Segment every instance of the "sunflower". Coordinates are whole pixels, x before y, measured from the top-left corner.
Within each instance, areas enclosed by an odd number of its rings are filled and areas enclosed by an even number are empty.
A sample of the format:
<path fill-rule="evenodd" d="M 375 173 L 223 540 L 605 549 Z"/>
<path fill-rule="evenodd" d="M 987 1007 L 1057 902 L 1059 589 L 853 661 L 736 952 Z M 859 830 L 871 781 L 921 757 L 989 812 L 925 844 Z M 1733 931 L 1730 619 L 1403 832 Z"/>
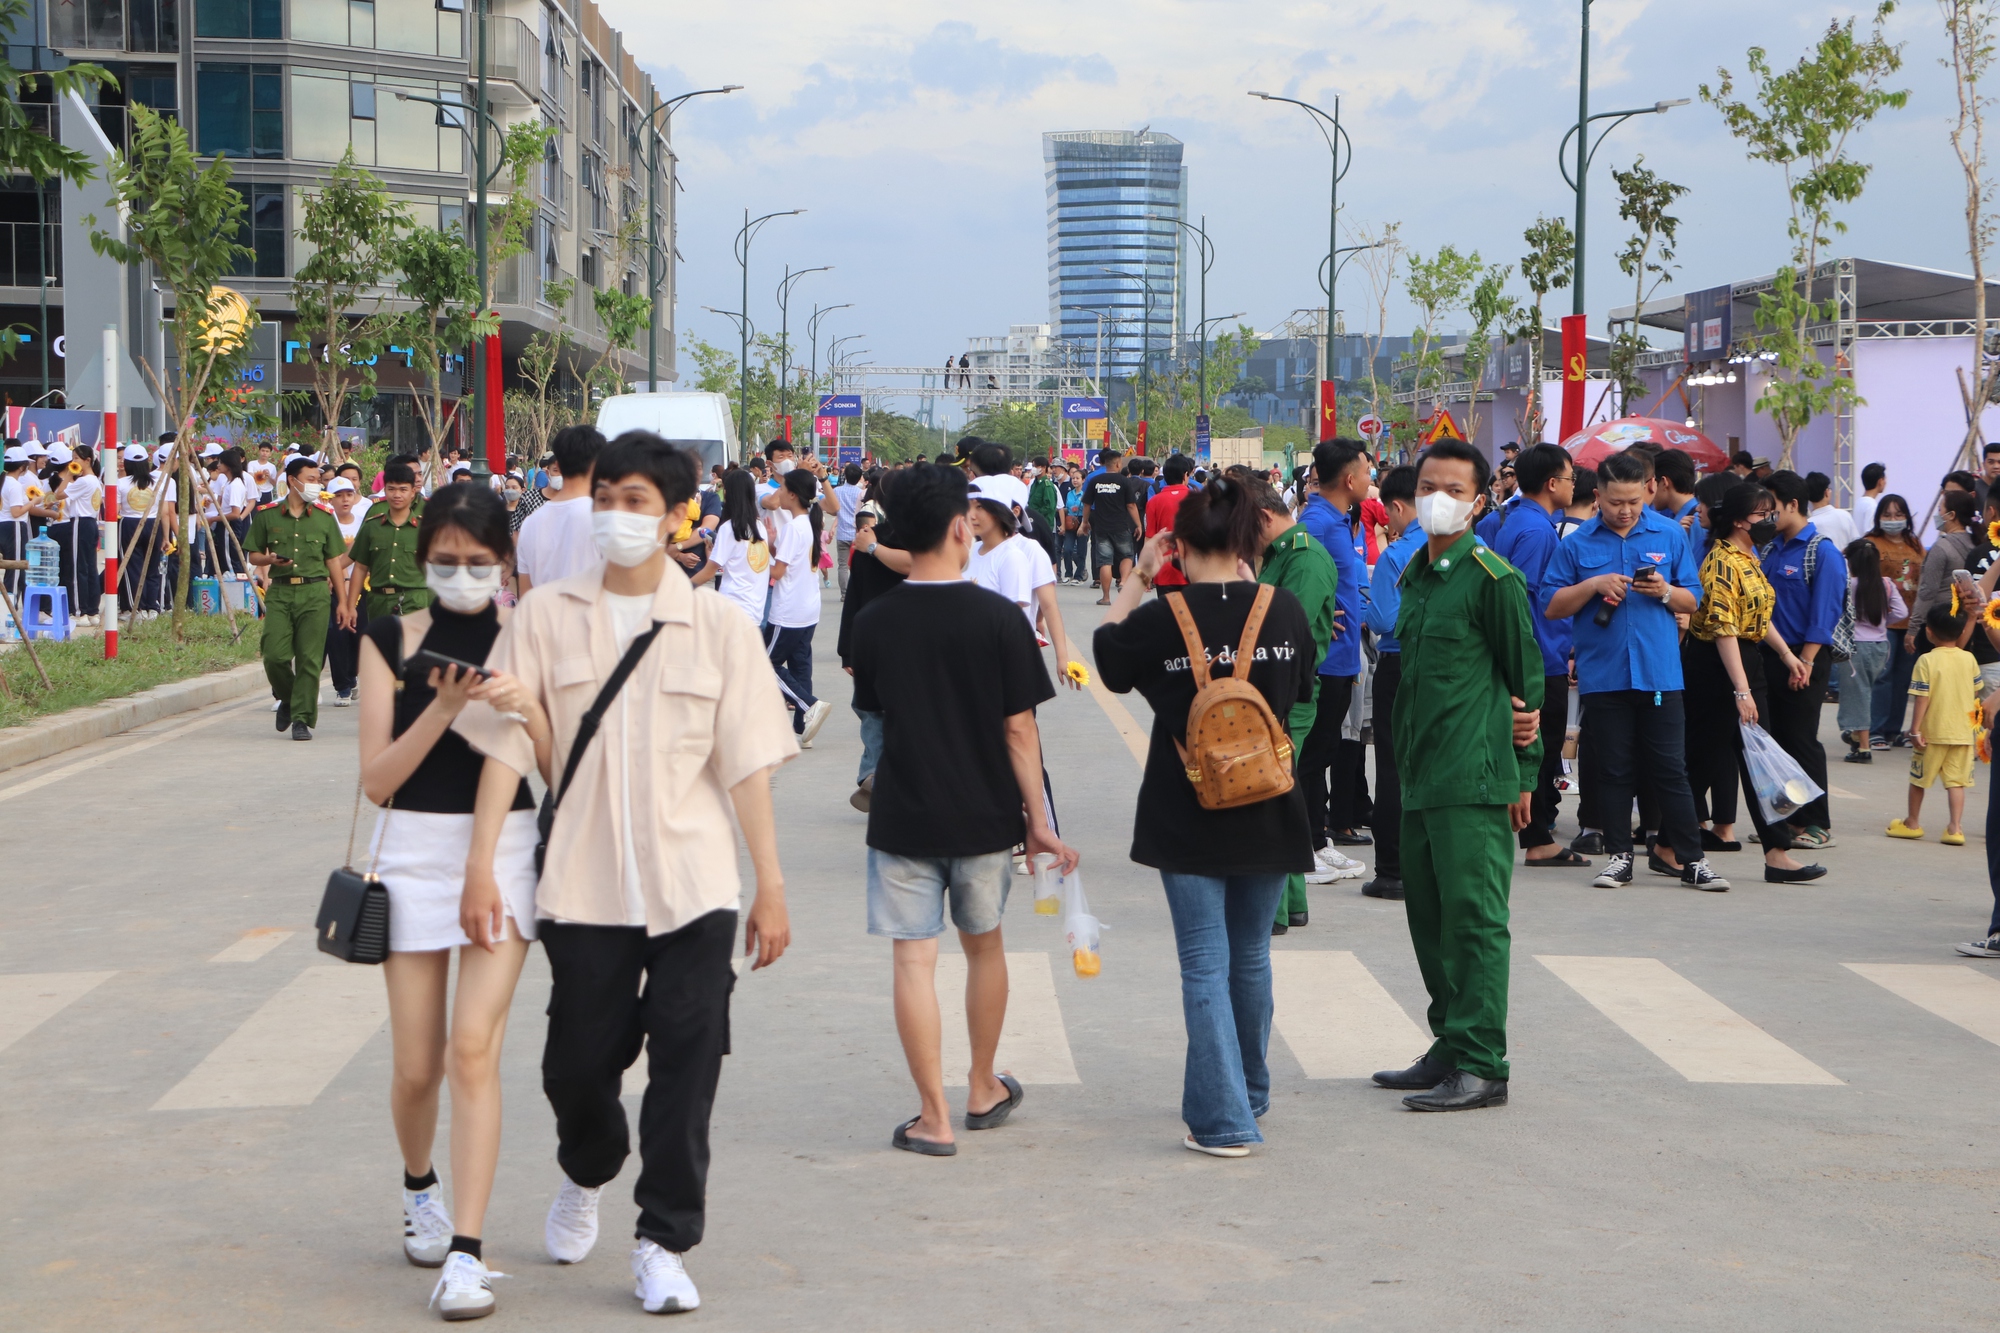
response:
<path fill-rule="evenodd" d="M 1083 663 L 1076 661 L 1070 661 L 1065 668 L 1065 674 L 1069 679 L 1079 686 L 1088 686 L 1090 682 L 1090 673 Z"/>
<path fill-rule="evenodd" d="M 1983 619 L 1988 626 L 1996 630 L 2000 630 L 2000 597 L 1988 601 L 1982 613 Z"/>
<path fill-rule="evenodd" d="M 2000 520 L 1994 520 L 1987 525 L 1986 532 L 1988 546 L 2000 547 Z"/>

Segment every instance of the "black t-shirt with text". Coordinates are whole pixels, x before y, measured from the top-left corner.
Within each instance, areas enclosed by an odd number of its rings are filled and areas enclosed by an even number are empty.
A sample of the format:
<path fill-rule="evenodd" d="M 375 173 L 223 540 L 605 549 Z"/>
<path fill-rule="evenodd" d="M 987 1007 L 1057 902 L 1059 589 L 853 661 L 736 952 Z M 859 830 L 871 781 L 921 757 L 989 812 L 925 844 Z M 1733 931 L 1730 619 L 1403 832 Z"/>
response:
<path fill-rule="evenodd" d="M 1170 872 L 1209 875 L 1307 872 L 1313 862 L 1304 796 L 1300 784 L 1281 797 L 1227 810 L 1203 810 L 1181 762 L 1175 743 L 1185 741 L 1188 713 L 1197 692 L 1186 641 L 1167 602 L 1159 598 L 1145 602 L 1122 622 L 1098 627 L 1092 646 L 1103 685 L 1118 694 L 1137 690 L 1155 713 L 1149 750 L 1138 798 L 1131 854 L 1134 862 Z M 1317 650 L 1304 610 L 1292 592 L 1277 588 L 1260 631 L 1249 676 L 1283 726 L 1293 704 L 1312 701 Z M 1212 675 L 1233 674 L 1234 654 L 1259 586 L 1251 582 L 1199 583 L 1181 589 L 1207 651 Z"/>
<path fill-rule="evenodd" d="M 946 583 L 906 582 L 881 593 L 855 619 L 847 653 L 854 672 L 854 706 L 884 713 L 883 748 L 873 786 L 866 845 L 897 856 L 934 858 L 979 856 L 1011 849 L 1025 837 L 1023 807 L 1006 740 L 1006 720 L 1055 696 L 1033 632 L 1018 607 L 999 595 L 965 581 Z"/>
<path fill-rule="evenodd" d="M 1089 511 L 1091 532 L 1096 535 L 1121 536 L 1134 532 L 1133 520 L 1127 506 L 1137 503 L 1133 482 L 1123 474 L 1100 472 L 1091 478 L 1086 485 L 1084 502 Z"/>

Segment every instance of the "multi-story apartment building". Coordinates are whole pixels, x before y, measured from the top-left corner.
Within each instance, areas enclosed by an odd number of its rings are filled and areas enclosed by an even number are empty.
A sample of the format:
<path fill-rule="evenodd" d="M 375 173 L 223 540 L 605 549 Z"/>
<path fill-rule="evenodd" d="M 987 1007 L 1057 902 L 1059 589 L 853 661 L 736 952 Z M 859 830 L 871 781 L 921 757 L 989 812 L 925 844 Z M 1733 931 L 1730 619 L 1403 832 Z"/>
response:
<path fill-rule="evenodd" d="M 137 0 L 34 0 L 33 33 L 11 33 L 10 50 L 21 67 L 52 68 L 65 59 L 103 64 L 118 82 L 96 94 L 92 113 L 114 148 L 125 145 L 129 105 L 142 103 L 182 121 L 201 157 L 228 157 L 246 204 L 241 240 L 254 254 L 230 281 L 259 307 L 284 387 L 304 387 L 311 373 L 291 323 L 290 278 L 309 255 L 296 233 L 299 204 L 349 149 L 426 226 L 470 225 L 474 115 L 395 96 L 399 93 L 468 105 L 474 100 L 480 17 L 473 0 Z M 605 353 L 591 290 L 645 287 L 647 172 L 655 158 L 659 284 L 654 309 L 661 381 L 674 379 L 672 154 L 662 125 L 644 126 L 658 94 L 592 0 L 491 0 L 486 23 L 487 110 L 500 126 L 535 120 L 558 131 L 530 187 L 538 203 L 527 251 L 496 268 L 495 288 L 507 382 L 530 335 L 565 322 L 575 331 L 584 365 Z M 51 342 L 64 331 L 60 192 L 17 179 L 0 188 L 0 320 L 39 329 L 45 277 Z M 424 374 L 384 357 L 376 402 L 356 409 L 371 438 L 418 439 L 409 396 Z M 41 391 L 38 349 L 0 366 L 0 393 L 24 403 Z M 646 378 L 646 334 L 619 368 L 627 381 Z M 563 310 L 546 299 L 556 279 L 574 279 L 575 292 Z M 55 132 L 61 107 L 38 113 Z"/>
<path fill-rule="evenodd" d="M 1170 135 L 1144 130 L 1044 133 L 1043 150 L 1047 182 L 1048 264 L 1051 324 L 1058 339 L 1094 350 L 1103 331 L 1105 377 L 1118 380 L 1136 379 L 1148 355 L 1156 372 L 1168 363 L 1185 333 L 1186 234 L 1177 223 L 1186 217 L 1187 179 L 1182 143 Z"/>
<path fill-rule="evenodd" d="M 971 386 L 996 389 L 1009 394 L 1026 394 L 1053 374 L 1057 363 L 1049 324 L 1016 324 L 1010 325 L 1008 335 L 969 338 L 967 356 Z"/>

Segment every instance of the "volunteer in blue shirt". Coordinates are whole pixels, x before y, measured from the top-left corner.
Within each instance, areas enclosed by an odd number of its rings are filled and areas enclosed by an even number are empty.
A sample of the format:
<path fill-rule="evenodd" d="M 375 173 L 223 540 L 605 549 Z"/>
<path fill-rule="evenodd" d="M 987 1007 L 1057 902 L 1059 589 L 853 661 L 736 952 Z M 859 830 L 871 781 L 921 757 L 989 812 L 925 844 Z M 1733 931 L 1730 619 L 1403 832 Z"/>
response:
<path fill-rule="evenodd" d="M 1501 531 L 1508 519 L 1523 502 L 1523 493 L 1518 489 L 1514 494 L 1492 508 L 1474 527 L 1475 534 L 1481 542 L 1491 547 L 1495 545 Z"/>
<path fill-rule="evenodd" d="M 1651 508 L 1652 464 L 1644 455 L 1630 451 L 1608 457 L 1598 468 L 1600 513 L 1559 546 L 1546 571 L 1544 616 L 1571 620 L 1576 674 L 1598 756 L 1595 775 L 1604 788 L 1594 807 L 1603 813 L 1608 864 L 1593 884 L 1612 889 L 1632 883 L 1634 861 L 1629 816 L 1642 765 L 1661 805 L 1659 841 L 1671 849 L 1672 859 L 1649 847 L 1648 866 L 1658 874 L 1676 874 L 1689 887 L 1726 891 L 1729 883 L 1715 874 L 1702 855 L 1685 765 L 1685 717 L 1677 615 L 1692 613 L 1699 603 L 1699 574 L 1678 524 Z"/>
<path fill-rule="evenodd" d="M 1519 502 L 1510 508 L 1492 544 L 1495 551 L 1522 573 L 1532 606 L 1541 607 L 1554 589 L 1547 584 L 1548 569 L 1561 544 L 1555 522 L 1573 500 L 1574 467 L 1567 452 L 1556 444 L 1538 443 L 1521 452 L 1515 464 Z M 1592 863 L 1556 841 L 1553 830 L 1560 803 L 1556 782 L 1562 767 L 1562 743 L 1568 723 L 1570 622 L 1537 615 L 1532 623 L 1544 663 L 1545 689 L 1540 732 L 1545 740 L 1529 824 L 1516 835 L 1528 866 L 1586 868 Z"/>
<path fill-rule="evenodd" d="M 1847 567 L 1838 545 L 1819 534 L 1810 520 L 1805 480 L 1792 471 L 1779 471 L 1763 482 L 1776 498 L 1777 539 L 1761 551 L 1761 564 L 1776 596 L 1772 625 L 1794 654 L 1812 669 L 1804 688 L 1773 688 L 1765 729 L 1823 791 L 1827 785 L 1826 755 L 1816 735 L 1832 659 L 1828 647 L 1847 604 Z M 1830 811 L 1824 794 L 1791 815 L 1796 845 L 1808 847 L 1831 846 Z M 1769 646 L 1762 646 L 1767 681 L 1783 679 L 1780 656 Z"/>
<path fill-rule="evenodd" d="M 1386 530 L 1391 539 L 1382 550 L 1372 573 L 1364 623 L 1376 636 L 1377 658 L 1373 688 L 1373 735 L 1376 753 L 1373 823 L 1375 875 L 1361 887 L 1366 896 L 1401 900 L 1404 896 L 1401 861 L 1401 784 L 1390 722 L 1402 674 L 1401 644 L 1394 632 L 1401 605 L 1400 578 L 1413 555 L 1427 540 L 1415 517 L 1416 466 L 1404 465 L 1389 470 L 1379 482 L 1378 497 L 1386 515 Z"/>
<path fill-rule="evenodd" d="M 1368 455 L 1352 441 L 1336 440 L 1321 443 L 1313 450 L 1315 489 L 1298 520 L 1332 557 L 1337 571 L 1336 612 L 1333 638 L 1319 665 L 1319 696 L 1317 717 L 1303 748 L 1298 770 L 1305 781 L 1309 820 L 1316 857 L 1337 866 L 1347 859 L 1328 844 L 1329 796 L 1328 772 L 1338 759 L 1342 723 L 1350 707 L 1353 686 L 1361 670 L 1363 590 L 1367 578 L 1362 536 L 1349 518 L 1369 486 Z M 1327 882 L 1308 875 L 1309 882 Z"/>

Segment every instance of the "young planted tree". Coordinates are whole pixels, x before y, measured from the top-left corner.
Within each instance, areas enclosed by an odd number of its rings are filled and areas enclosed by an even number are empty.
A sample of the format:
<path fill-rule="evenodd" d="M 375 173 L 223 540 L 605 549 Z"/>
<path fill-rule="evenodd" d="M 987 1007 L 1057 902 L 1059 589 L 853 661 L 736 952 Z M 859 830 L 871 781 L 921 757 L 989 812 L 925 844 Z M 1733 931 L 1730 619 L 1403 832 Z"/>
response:
<path fill-rule="evenodd" d="M 593 305 L 607 343 L 606 351 L 591 368 L 590 385 L 595 394 L 607 396 L 623 392 L 625 385 L 621 354 L 633 350 L 640 334 L 648 328 L 652 310 L 652 299 L 642 291 L 628 294 L 616 287 L 592 290 Z M 634 213 L 626 218 L 613 242 L 614 268 L 625 269 L 642 240 L 641 217 Z"/>
<path fill-rule="evenodd" d="M 1793 468 L 1796 438 L 1812 419 L 1860 403 L 1848 365 L 1823 363 L 1811 336 L 1812 326 L 1836 318 L 1837 302 L 1813 300 L 1813 285 L 1822 252 L 1847 227 L 1833 212 L 1860 197 L 1871 168 L 1847 155 L 1849 139 L 1884 110 L 1906 106 L 1908 90 L 1887 91 L 1880 85 L 1902 65 L 1901 48 L 1884 39 L 1883 27 L 1895 0 L 1880 0 L 1868 39 L 1857 39 L 1854 19 L 1832 23 L 1812 52 L 1788 70 L 1774 71 L 1763 47 L 1750 47 L 1746 61 L 1757 83 L 1750 100 L 1736 98 L 1733 75 L 1719 68 L 1717 85 L 1700 85 L 1701 99 L 1718 108 L 1732 133 L 1745 143 L 1748 158 L 1779 166 L 1788 190 L 1790 261 L 1778 269 L 1771 290 L 1761 296 L 1756 320 L 1759 349 L 1772 359 L 1772 373 L 1755 409 L 1768 413 L 1782 440 L 1781 468 Z"/>
<path fill-rule="evenodd" d="M 1517 423 L 1523 445 L 1541 440 L 1546 422 L 1542 384 L 1542 359 L 1545 337 L 1545 302 L 1549 292 L 1568 288 L 1573 276 L 1575 237 L 1566 219 L 1543 217 L 1523 232 L 1530 250 L 1520 259 L 1520 269 L 1531 295 L 1531 303 L 1521 311 L 1522 318 L 1509 336 L 1528 342 L 1529 372 L 1522 413 Z"/>
<path fill-rule="evenodd" d="M 556 431 L 578 420 L 578 411 L 564 396 L 553 393 L 559 371 L 569 362 L 566 354 L 573 345 L 573 334 L 564 317 L 574 286 L 567 278 L 546 284 L 543 298 L 557 310 L 557 323 L 554 331 L 536 330 L 518 359 L 517 370 L 527 388 L 506 393 L 507 431 L 511 454 L 528 460 L 539 457 Z"/>
<path fill-rule="evenodd" d="M 1634 318 L 1610 340 L 1609 364 L 1619 388 L 1623 414 L 1633 414 L 1635 402 L 1643 396 L 1646 387 L 1638 375 L 1637 360 L 1647 346 L 1640 332 L 1638 311 L 1672 271 L 1679 220 L 1667 211 L 1688 189 L 1644 167 L 1642 154 L 1628 171 L 1611 170 L 1620 196 L 1619 217 L 1633 224 L 1634 232 L 1616 257 L 1621 271 L 1634 280 Z"/>
<path fill-rule="evenodd" d="M 1396 272 L 1408 248 L 1400 237 L 1400 222 L 1390 222 L 1375 228 L 1364 226 L 1359 229 L 1359 242 L 1369 248 L 1355 253 L 1369 286 L 1374 315 L 1371 331 L 1363 335 L 1368 351 L 1368 371 L 1365 390 L 1370 412 L 1385 421 L 1391 406 L 1390 387 L 1374 374 L 1386 336 L 1388 304 L 1394 291 Z"/>
<path fill-rule="evenodd" d="M 1411 334 L 1415 345 L 1402 364 L 1414 374 L 1410 387 L 1419 391 L 1442 383 L 1442 354 L 1437 342 L 1438 322 L 1445 312 L 1463 307 L 1471 289 L 1483 271 L 1481 258 L 1477 251 L 1465 256 L 1447 243 L 1430 259 L 1411 253 L 1404 283 L 1406 294 L 1418 308 L 1422 322 Z"/>
<path fill-rule="evenodd" d="M 1952 71 L 1958 111 L 1950 136 L 1964 179 L 1966 194 L 1965 219 L 1973 278 L 1974 332 L 1971 375 L 1963 366 L 1955 371 L 1968 426 L 1952 469 L 1970 467 L 1983 438 L 1980 422 L 1982 410 L 2000 396 L 2000 359 L 1989 350 L 1989 330 L 1986 300 L 1986 255 L 1994 243 L 1996 224 L 1988 210 L 1993 188 L 1985 176 L 1984 113 L 1992 101 L 1981 86 L 1994 58 L 1995 0 L 1938 0 L 1951 50 L 1942 63 Z"/>
<path fill-rule="evenodd" d="M 1472 284 L 1465 309 L 1473 321 L 1464 357 L 1463 372 L 1469 384 L 1463 428 L 1468 439 L 1475 439 L 1478 426 L 1478 397 L 1494 335 L 1520 320 L 1518 306 L 1505 290 L 1513 272 L 1511 265 L 1488 265 Z"/>
<path fill-rule="evenodd" d="M 381 303 L 399 238 L 413 225 L 411 215 L 370 172 L 357 165 L 350 145 L 324 189 L 302 195 L 296 235 L 314 249 L 293 279 L 292 294 L 300 337 L 313 370 L 312 398 L 321 415 L 323 447 L 337 456 L 341 453 L 337 431 L 350 397 L 372 398 L 375 379 L 374 364 L 384 347 L 392 320 L 383 316 Z M 356 312 L 367 301 L 373 304 L 358 318 Z"/>

